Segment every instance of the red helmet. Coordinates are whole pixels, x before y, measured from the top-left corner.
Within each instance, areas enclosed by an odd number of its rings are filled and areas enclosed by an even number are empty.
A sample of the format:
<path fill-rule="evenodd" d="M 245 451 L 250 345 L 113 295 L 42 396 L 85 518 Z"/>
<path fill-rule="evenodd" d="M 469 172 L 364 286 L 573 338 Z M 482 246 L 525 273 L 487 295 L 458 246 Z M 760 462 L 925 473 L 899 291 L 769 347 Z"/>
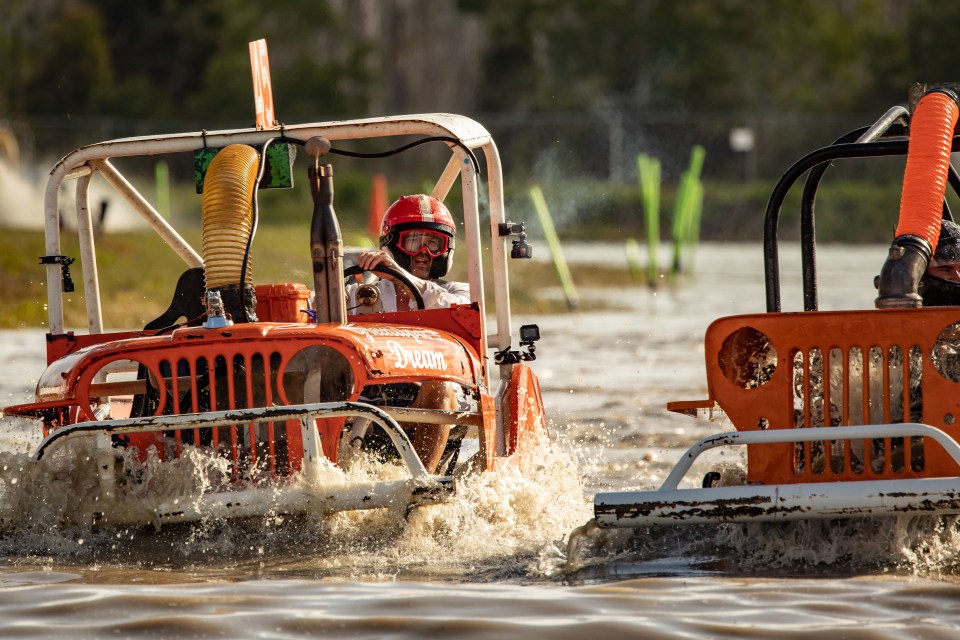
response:
<path fill-rule="evenodd" d="M 442 202 L 431 196 L 420 194 L 401 197 L 387 209 L 381 224 L 380 246 L 388 248 L 399 265 L 409 271 L 412 254 L 416 255 L 420 250 L 408 251 L 401 246 L 401 236 L 407 231 L 417 229 L 438 232 L 445 241 L 436 253 L 429 251 L 429 255 L 433 258 L 430 271 L 430 278 L 441 278 L 449 272 L 453 261 L 455 230 L 455 224 L 449 211 Z M 425 245 L 422 250 L 428 250 Z"/>

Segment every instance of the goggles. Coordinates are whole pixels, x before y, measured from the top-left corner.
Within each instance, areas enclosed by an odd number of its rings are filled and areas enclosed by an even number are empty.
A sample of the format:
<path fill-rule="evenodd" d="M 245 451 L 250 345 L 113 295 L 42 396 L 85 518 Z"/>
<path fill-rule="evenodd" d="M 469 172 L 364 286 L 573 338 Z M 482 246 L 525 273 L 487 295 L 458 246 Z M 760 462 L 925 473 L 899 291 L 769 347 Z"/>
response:
<path fill-rule="evenodd" d="M 438 258 L 448 251 L 449 237 L 445 234 L 438 231 L 419 229 L 400 231 L 397 245 L 400 250 L 411 256 L 415 256 L 424 251 L 432 258 Z"/>

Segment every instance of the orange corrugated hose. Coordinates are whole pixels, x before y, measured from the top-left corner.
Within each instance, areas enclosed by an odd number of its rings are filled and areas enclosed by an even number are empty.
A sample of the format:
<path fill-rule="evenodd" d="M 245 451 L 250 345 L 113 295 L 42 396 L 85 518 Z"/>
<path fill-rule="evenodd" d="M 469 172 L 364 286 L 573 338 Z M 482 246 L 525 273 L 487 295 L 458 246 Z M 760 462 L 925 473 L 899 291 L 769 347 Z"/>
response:
<path fill-rule="evenodd" d="M 953 135 L 960 111 L 954 98 L 937 90 L 926 95 L 919 102 L 912 117 L 907 160 L 903 183 L 899 219 L 895 237 L 910 235 L 922 238 L 930 244 L 932 252 L 936 250 L 940 229 Z"/>
<path fill-rule="evenodd" d="M 248 263 L 246 276 L 242 275 L 244 254 L 248 240 L 252 232 L 252 193 L 259 167 L 259 153 L 251 147 L 241 144 L 232 144 L 221 150 L 210 163 L 205 180 L 201 203 L 203 251 L 204 255 L 205 282 L 207 290 L 233 285 L 239 285 L 242 279 L 251 282 Z"/>

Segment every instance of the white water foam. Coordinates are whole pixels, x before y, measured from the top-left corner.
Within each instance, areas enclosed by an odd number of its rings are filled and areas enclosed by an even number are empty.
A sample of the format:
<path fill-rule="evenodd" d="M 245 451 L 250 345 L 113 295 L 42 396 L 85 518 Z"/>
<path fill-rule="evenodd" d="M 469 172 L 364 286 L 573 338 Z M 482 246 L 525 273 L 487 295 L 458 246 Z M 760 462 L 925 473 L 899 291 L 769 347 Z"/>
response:
<path fill-rule="evenodd" d="M 770 576 L 846 575 L 852 572 L 895 573 L 928 577 L 960 574 L 960 519 L 956 516 L 901 516 L 895 517 L 807 520 L 773 523 L 649 526 L 630 529 L 590 530 L 573 543 L 566 573 L 580 580 L 632 576 L 719 573 L 729 575 Z"/>
<path fill-rule="evenodd" d="M 163 528 L 95 527 L 94 514 L 102 508 L 92 439 L 77 440 L 38 462 L 31 462 L 25 453 L 0 452 L 0 538 L 5 555 L 45 557 L 47 562 L 62 562 L 70 557 L 107 558 L 136 557 L 138 563 L 182 566 L 199 562 L 206 553 L 222 560 L 262 562 L 276 570 L 381 580 L 425 572 L 432 577 L 456 579 L 473 572 L 480 580 L 505 576 L 547 577 L 562 568 L 563 537 L 590 514 L 579 480 L 581 474 L 571 454 L 548 444 L 535 467 L 523 476 L 514 465 L 457 479 L 455 494 L 443 504 L 418 507 L 406 514 L 404 505 L 386 509 L 291 517 L 274 514 L 231 523 L 209 520 L 190 525 Z M 141 463 L 131 451 L 119 453 L 116 468 L 122 481 L 117 490 L 128 516 L 137 516 L 150 523 L 150 512 L 162 501 L 174 499 L 186 504 L 208 489 L 222 488 L 231 482 L 226 460 L 186 446 L 180 459 L 162 464 L 153 454 Z M 353 465 L 346 473 L 329 464 L 323 466 L 317 483 L 327 489 L 352 483 L 403 478 L 408 473 L 399 466 L 368 461 Z M 310 558 L 289 558 L 294 549 L 310 549 Z M 303 476 L 295 476 L 290 483 L 305 483 Z M 168 528 L 176 544 L 169 545 Z"/>

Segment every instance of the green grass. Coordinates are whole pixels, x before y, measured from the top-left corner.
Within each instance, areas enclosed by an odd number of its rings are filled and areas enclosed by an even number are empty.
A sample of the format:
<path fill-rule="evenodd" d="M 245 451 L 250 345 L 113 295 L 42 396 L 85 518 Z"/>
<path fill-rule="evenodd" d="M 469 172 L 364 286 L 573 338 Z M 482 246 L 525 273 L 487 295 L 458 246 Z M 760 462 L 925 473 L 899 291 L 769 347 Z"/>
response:
<path fill-rule="evenodd" d="M 177 279 L 186 266 L 154 232 L 104 234 L 96 239 L 98 268 L 104 324 L 110 328 L 139 328 L 161 314 L 169 305 Z M 42 232 L 4 229 L 0 239 L 0 328 L 44 327 L 47 322 L 45 268 L 39 265 L 39 257 L 45 253 Z M 261 226 L 255 239 L 251 259 L 252 280 L 258 284 L 302 282 L 312 288 L 308 228 L 298 226 Z M 566 305 L 556 291 L 559 286 L 553 265 L 549 262 L 520 260 L 510 262 L 511 308 L 516 313 L 551 313 L 564 311 Z M 635 286 L 627 269 L 592 266 L 583 269 L 574 265 L 571 270 L 576 285 L 582 287 L 614 287 Z M 79 260 L 70 268 L 77 291 L 64 295 L 65 324 L 68 328 L 87 326 L 82 273 Z M 79 257 L 76 238 L 65 232 L 62 236 L 61 252 L 66 256 Z M 199 230 L 187 230 L 183 236 L 200 253 L 202 244 Z M 452 279 L 466 279 L 462 266 L 458 265 L 450 275 Z M 485 277 L 489 289 L 493 281 L 488 272 Z"/>

